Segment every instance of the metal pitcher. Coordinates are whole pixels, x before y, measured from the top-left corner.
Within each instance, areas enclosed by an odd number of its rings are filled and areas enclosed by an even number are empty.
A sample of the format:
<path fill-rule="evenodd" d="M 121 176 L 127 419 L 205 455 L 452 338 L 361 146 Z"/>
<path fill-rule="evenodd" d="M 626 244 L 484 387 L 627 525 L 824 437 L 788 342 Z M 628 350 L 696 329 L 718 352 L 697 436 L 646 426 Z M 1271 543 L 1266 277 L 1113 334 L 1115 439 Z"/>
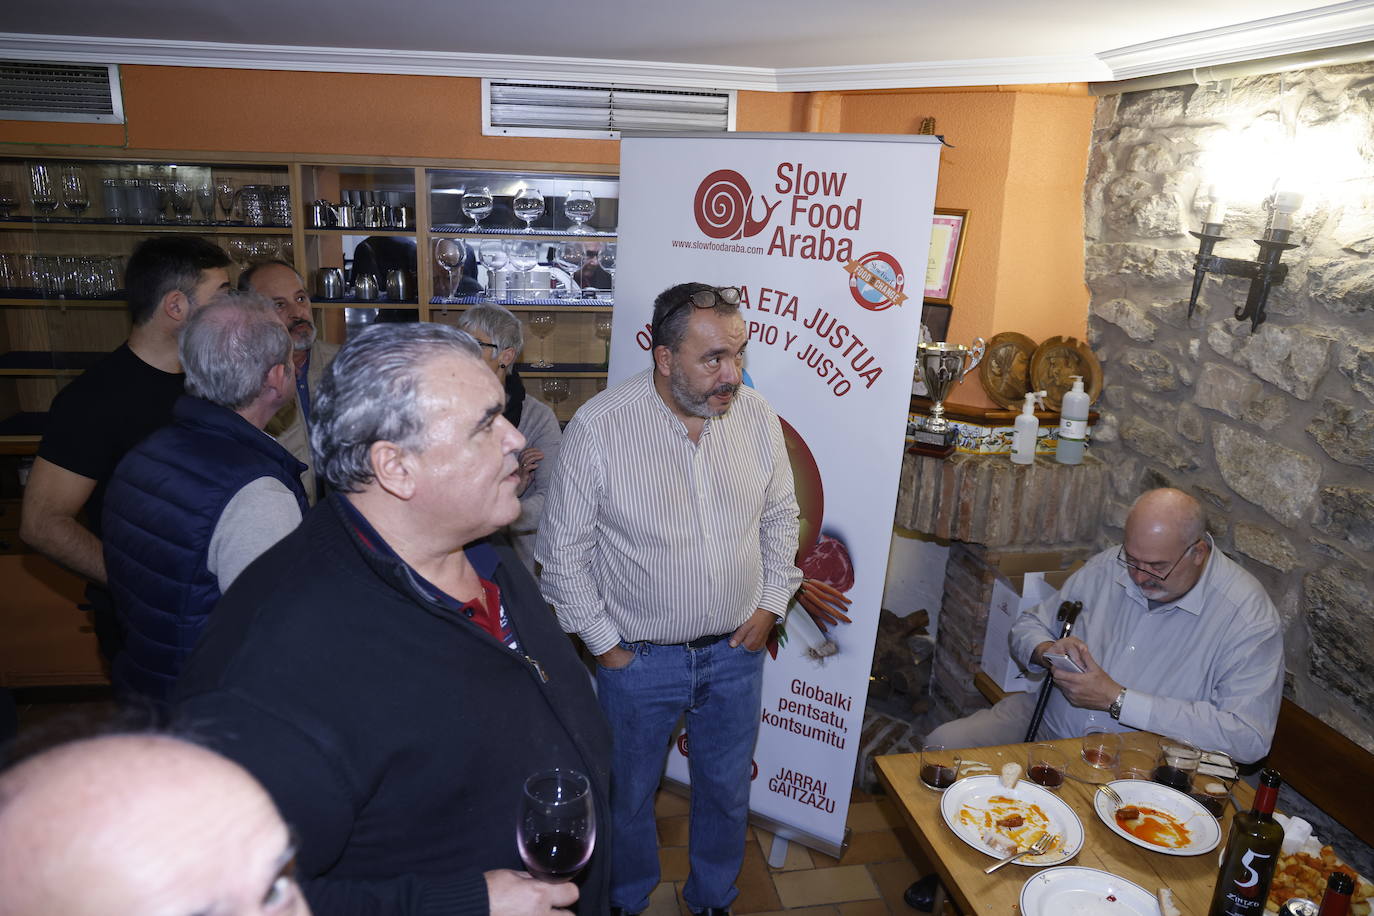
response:
<path fill-rule="evenodd" d="M 354 288 L 356 300 L 374 300 L 378 298 L 378 286 L 376 277 L 372 274 L 365 273 L 355 276 Z"/>
<path fill-rule="evenodd" d="M 338 223 L 338 218 L 333 205 L 326 201 L 322 199 L 314 201 L 311 206 L 310 213 L 311 225 L 317 228 L 336 227 Z"/>
<path fill-rule="evenodd" d="M 342 269 L 335 267 L 322 267 L 317 272 L 317 295 L 324 299 L 343 299 L 345 294 L 345 287 Z"/>
<path fill-rule="evenodd" d="M 387 297 L 391 302 L 410 300 L 414 294 L 413 283 L 408 272 L 400 269 L 390 269 L 387 274 Z"/>

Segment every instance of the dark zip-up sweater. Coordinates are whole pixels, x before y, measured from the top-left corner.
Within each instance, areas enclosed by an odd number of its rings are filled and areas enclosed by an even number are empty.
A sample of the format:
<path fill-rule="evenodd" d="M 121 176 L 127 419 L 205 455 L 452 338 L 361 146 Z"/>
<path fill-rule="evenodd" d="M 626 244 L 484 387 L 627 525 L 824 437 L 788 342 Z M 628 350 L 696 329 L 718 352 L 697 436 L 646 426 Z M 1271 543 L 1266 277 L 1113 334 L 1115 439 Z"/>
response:
<path fill-rule="evenodd" d="M 468 549 L 475 566 L 497 562 L 488 577 L 498 584 L 521 651 L 515 653 L 470 621 L 422 595 L 404 562 L 368 546 L 337 493 L 313 508 L 297 530 L 250 565 L 224 596 L 178 684 L 178 721 L 182 728 L 242 764 L 264 784 L 299 838 L 298 872 L 314 912 L 331 914 L 485 914 L 488 910 L 483 871 L 523 868 L 514 836 L 524 777 L 555 765 L 579 769 L 593 781 L 599 825 L 607 825 L 610 736 L 583 668 L 529 575 L 505 544 Z M 599 915 L 607 910 L 608 836 L 604 828 L 582 879 L 578 913 Z"/>

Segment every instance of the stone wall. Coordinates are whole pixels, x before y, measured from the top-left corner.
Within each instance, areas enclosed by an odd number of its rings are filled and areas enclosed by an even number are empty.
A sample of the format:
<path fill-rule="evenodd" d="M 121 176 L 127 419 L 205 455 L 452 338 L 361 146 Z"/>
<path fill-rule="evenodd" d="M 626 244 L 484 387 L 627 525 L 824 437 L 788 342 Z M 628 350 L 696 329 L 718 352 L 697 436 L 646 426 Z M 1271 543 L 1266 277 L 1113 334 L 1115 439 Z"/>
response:
<path fill-rule="evenodd" d="M 1237 79 L 1227 94 L 1189 86 L 1101 98 L 1099 102 L 1085 193 L 1087 278 L 1091 291 L 1090 342 L 1103 363 L 1107 384 L 1097 407 L 1103 414 L 1091 450 L 1111 468 L 1104 535 L 1116 539 L 1128 505 L 1143 488 L 1171 484 L 1196 494 L 1207 505 L 1216 542 L 1264 583 L 1285 621 L 1289 697 L 1374 751 L 1374 421 L 1374 63 Z M 1199 229 L 1208 202 L 1202 168 L 1208 146 L 1263 125 L 1287 125 L 1299 136 L 1340 128 L 1352 136 L 1358 175 L 1320 175 L 1328 184 L 1297 213 L 1288 279 L 1270 295 L 1268 320 L 1255 332 L 1231 316 L 1244 299 L 1248 280 L 1209 277 L 1192 321 L 1186 315 L 1196 243 L 1186 231 Z M 1229 212 L 1217 254 L 1253 259 L 1265 214 L 1253 202 Z M 1275 155 L 1265 144 L 1253 144 L 1243 155 Z"/>

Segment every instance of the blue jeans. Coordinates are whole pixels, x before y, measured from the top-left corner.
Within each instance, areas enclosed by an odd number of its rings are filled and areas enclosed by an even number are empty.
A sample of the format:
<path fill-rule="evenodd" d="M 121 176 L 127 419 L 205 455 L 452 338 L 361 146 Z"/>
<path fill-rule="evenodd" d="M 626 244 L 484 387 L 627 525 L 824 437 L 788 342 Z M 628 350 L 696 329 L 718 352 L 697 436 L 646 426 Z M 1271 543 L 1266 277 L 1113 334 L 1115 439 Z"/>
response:
<path fill-rule="evenodd" d="M 613 733 L 611 796 L 612 846 L 611 905 L 635 914 L 644 911 L 660 877 L 654 803 L 674 726 L 685 713 L 691 793 L 689 853 L 690 874 L 682 895 L 693 912 L 709 907 L 728 907 L 739 893 L 734 884 L 743 862 L 753 755 L 760 719 L 763 652 L 731 647 L 727 638 L 702 649 L 647 643 L 622 643 L 635 654 L 631 662 L 621 669 L 596 668 L 598 697 Z"/>

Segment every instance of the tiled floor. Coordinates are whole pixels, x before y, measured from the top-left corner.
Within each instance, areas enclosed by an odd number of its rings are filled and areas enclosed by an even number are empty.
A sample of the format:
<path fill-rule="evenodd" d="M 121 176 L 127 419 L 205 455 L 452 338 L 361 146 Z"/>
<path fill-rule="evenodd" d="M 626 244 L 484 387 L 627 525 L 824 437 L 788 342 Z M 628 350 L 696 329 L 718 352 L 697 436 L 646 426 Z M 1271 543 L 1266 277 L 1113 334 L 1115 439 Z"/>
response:
<path fill-rule="evenodd" d="M 806 916 L 918 916 L 901 898 L 906 887 L 927 870 L 926 862 L 890 801 L 855 790 L 849 810 L 850 843 L 839 860 L 792 843 L 782 868 L 772 868 L 766 863 L 773 837 L 759 828 L 750 829 L 743 868 L 737 885 L 741 891 L 732 908 L 734 914 Z M 685 798 L 665 790 L 659 793 L 657 805 L 662 881 L 652 897 L 647 916 L 690 916 L 681 899 L 681 889 L 687 875 L 687 846 L 688 804 Z"/>

